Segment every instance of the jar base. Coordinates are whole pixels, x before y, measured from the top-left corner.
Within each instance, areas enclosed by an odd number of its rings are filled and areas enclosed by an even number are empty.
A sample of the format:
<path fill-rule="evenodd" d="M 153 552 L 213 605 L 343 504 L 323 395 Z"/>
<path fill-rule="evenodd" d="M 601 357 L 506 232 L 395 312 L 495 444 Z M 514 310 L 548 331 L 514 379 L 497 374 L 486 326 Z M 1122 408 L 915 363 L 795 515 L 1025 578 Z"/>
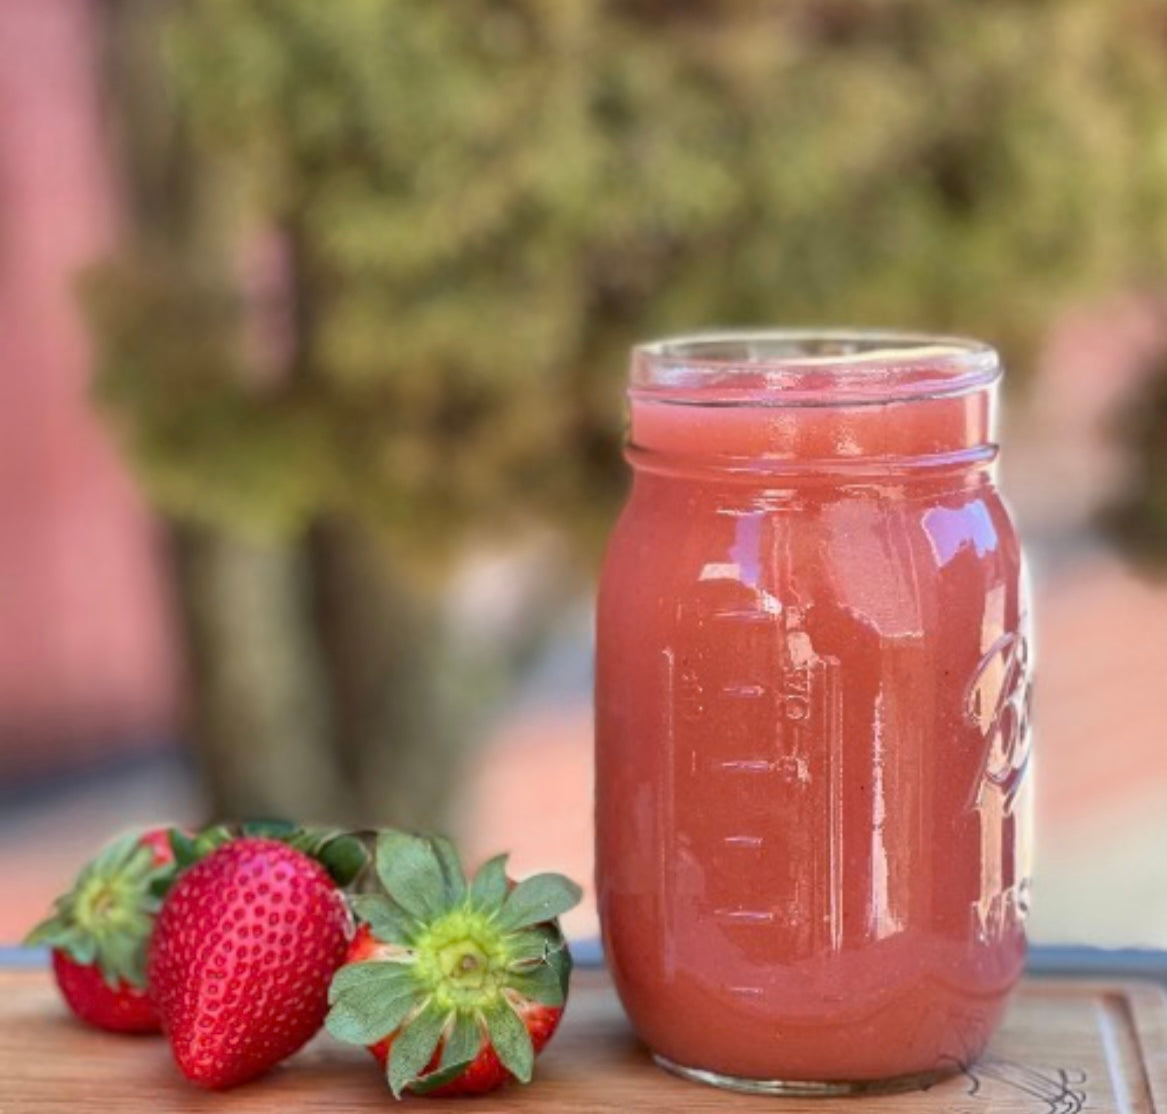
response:
<path fill-rule="evenodd" d="M 869 1095 L 890 1094 L 928 1089 L 939 1081 L 960 1073 L 958 1066 L 882 1079 L 849 1081 L 768 1080 L 738 1077 L 707 1070 L 684 1066 L 653 1052 L 653 1060 L 664 1070 L 685 1079 L 725 1090 L 750 1094 L 796 1097 L 833 1097 L 865 1094 Z"/>

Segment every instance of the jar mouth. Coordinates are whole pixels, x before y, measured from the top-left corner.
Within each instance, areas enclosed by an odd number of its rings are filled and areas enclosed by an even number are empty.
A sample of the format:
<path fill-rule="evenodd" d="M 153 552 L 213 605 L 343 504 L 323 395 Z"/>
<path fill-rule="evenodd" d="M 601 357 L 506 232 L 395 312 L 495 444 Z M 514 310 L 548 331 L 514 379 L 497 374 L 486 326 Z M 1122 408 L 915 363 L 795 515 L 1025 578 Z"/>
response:
<path fill-rule="evenodd" d="M 712 331 L 661 338 L 634 347 L 629 390 L 636 399 L 682 405 L 807 406 L 874 405 L 958 395 L 988 387 L 1003 374 L 998 354 L 989 344 L 963 337 L 907 332 L 857 329 L 772 329 Z"/>

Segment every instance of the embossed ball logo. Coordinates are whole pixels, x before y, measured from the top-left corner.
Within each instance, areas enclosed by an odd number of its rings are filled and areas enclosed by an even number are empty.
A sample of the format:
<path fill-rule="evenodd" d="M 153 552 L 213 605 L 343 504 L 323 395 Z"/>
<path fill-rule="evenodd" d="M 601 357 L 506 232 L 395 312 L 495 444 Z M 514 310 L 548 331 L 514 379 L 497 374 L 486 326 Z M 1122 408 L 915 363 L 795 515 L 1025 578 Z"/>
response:
<path fill-rule="evenodd" d="M 984 776 L 976 791 L 979 804 L 987 786 L 993 786 L 1003 795 L 1006 811 L 1010 811 L 1023 782 L 1029 759 L 1032 688 L 1029 645 L 1023 634 L 1013 631 L 1002 636 L 981 660 L 969 686 L 965 708 L 966 720 L 978 728 L 986 744 Z"/>

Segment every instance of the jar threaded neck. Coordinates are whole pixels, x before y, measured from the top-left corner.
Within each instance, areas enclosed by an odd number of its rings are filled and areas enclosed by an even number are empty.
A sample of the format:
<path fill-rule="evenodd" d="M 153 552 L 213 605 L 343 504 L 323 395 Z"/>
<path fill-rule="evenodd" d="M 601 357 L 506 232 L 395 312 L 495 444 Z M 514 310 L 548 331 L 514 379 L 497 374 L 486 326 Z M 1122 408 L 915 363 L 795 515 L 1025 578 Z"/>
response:
<path fill-rule="evenodd" d="M 747 477 L 769 473 L 924 473 L 985 465 L 995 459 L 994 427 L 1000 362 L 993 348 L 975 341 L 919 334 L 832 331 L 828 332 L 769 331 L 705 334 L 661 340 L 634 348 L 629 396 L 631 407 L 629 457 L 635 467 L 658 471 L 700 467 Z"/>

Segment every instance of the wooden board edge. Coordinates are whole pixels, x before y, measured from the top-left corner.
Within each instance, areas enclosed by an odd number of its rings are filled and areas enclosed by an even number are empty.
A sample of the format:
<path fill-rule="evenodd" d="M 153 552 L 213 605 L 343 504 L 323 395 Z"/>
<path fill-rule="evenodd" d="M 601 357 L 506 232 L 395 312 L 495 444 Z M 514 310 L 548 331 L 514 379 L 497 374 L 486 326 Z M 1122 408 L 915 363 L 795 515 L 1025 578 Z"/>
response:
<path fill-rule="evenodd" d="M 1126 997 L 1154 1111 L 1158 1114 L 1167 1114 L 1167 991 L 1161 986 L 1142 980 L 1124 980 L 1113 985 L 1121 988 Z"/>

